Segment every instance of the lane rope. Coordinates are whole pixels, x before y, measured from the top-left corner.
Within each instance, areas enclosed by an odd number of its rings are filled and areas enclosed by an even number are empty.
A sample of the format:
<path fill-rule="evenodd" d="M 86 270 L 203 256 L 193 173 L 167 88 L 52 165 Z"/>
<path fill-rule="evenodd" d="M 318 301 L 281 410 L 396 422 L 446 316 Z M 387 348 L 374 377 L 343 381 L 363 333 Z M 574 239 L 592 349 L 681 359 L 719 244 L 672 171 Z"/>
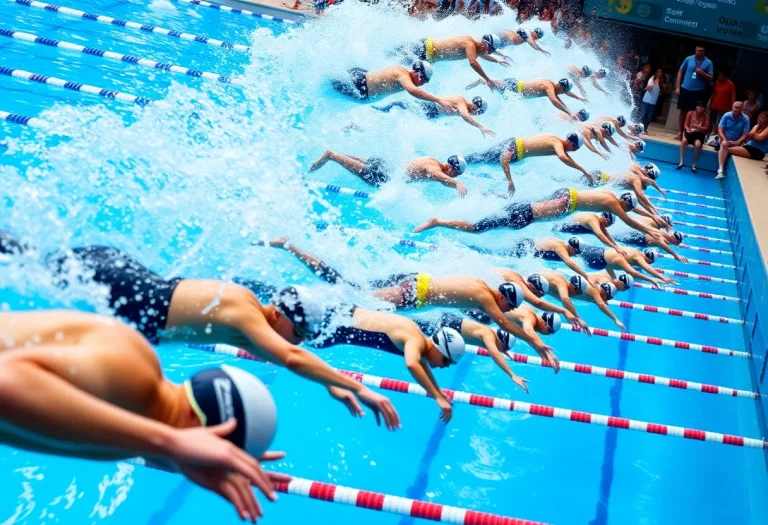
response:
<path fill-rule="evenodd" d="M 737 280 L 709 276 L 679 271 L 667 270 L 656 268 L 655 269 L 657 272 L 663 275 L 672 275 L 680 277 L 706 281 L 716 282 L 732 284 L 738 284 Z"/>
<path fill-rule="evenodd" d="M 289 481 L 272 483 L 274 490 L 283 493 L 327 502 L 352 506 L 370 510 L 391 513 L 445 523 L 465 525 L 545 525 L 539 522 L 508 517 L 456 507 L 401 497 L 397 496 L 295 477 Z M 172 474 L 168 469 L 153 462 L 140 457 L 121 461 L 135 466 L 140 466 Z"/>
<path fill-rule="evenodd" d="M 703 240 L 708 241 L 729 244 L 730 246 L 731 242 L 729 239 L 725 239 L 705 236 L 704 236 L 687 232 L 686 231 L 685 236 L 692 239 Z M 674 224 L 686 224 L 684 223 L 679 223 L 675 222 Z M 728 252 L 731 253 L 733 252 Z"/>
<path fill-rule="evenodd" d="M 88 47 L 69 42 L 57 40 L 28 33 L 0 28 L 0 36 L 46 46 L 78 52 L 100 58 L 142 66 L 147 68 L 159 70 L 227 84 L 243 85 L 243 81 L 215 73 L 193 69 L 168 63 L 163 63 L 145 58 L 108 51 L 96 48 Z"/>
<path fill-rule="evenodd" d="M 725 198 L 716 197 L 703 194 L 688 192 L 684 191 L 667 189 L 665 187 L 665 192 L 684 195 L 697 197 L 704 198 L 710 200 L 714 200 L 718 201 L 725 202 Z"/>
<path fill-rule="evenodd" d="M 707 266 L 725 268 L 733 269 L 737 269 L 737 267 L 733 265 L 726 264 L 707 261 L 690 258 L 687 257 L 688 263 Z M 664 259 L 675 259 L 669 254 L 665 253 L 657 252 L 656 257 Z"/>
<path fill-rule="evenodd" d="M 27 126 L 32 127 L 37 127 L 43 124 L 44 121 L 40 119 L 35 117 L 31 117 L 23 115 L 11 113 L 0 110 L 0 120 L 6 121 L 15 124 Z"/>
<path fill-rule="evenodd" d="M 677 246 L 681 247 L 680 248 L 692 250 L 701 252 L 719 254 L 733 256 L 734 254 L 732 251 L 720 250 L 701 247 L 683 244 Z M 698 237 L 689 235 L 687 236 L 696 238 Z"/>
<path fill-rule="evenodd" d="M 724 317 L 701 313 L 656 306 L 612 300 L 605 302 L 610 305 L 628 309 L 639 310 L 648 312 L 665 314 L 673 316 L 691 318 L 701 320 L 717 322 L 727 324 L 732 324 L 743 325 L 744 321 L 740 319 Z"/>
<path fill-rule="evenodd" d="M 61 87 L 69 90 L 87 93 L 124 102 L 145 106 L 154 102 L 154 100 L 145 97 L 132 95 L 113 90 L 98 87 L 80 83 L 68 81 L 54 77 L 50 77 L 21 70 L 0 66 L 0 75 L 15 77 L 23 80 Z"/>
<path fill-rule="evenodd" d="M 727 221 L 727 218 L 690 212 L 660 207 L 655 208 L 660 211 L 668 212 L 677 215 L 683 215 L 690 216 L 712 220 L 723 221 Z"/>
<path fill-rule="evenodd" d="M 636 282 L 633 286 L 640 288 L 680 295 L 684 295 L 702 298 L 705 299 L 712 299 L 736 302 L 741 302 L 741 298 L 735 297 L 701 292 L 669 287 L 657 288 L 649 284 Z"/>
<path fill-rule="evenodd" d="M 660 197 L 652 196 L 648 196 L 649 200 L 659 201 L 673 203 L 681 204 L 690 206 L 723 211 L 727 210 L 724 206 L 716 206 L 692 202 L 688 201 L 684 201 L 672 199 L 667 199 Z"/>
<path fill-rule="evenodd" d="M 702 345 L 679 341 L 667 339 L 627 333 L 590 327 L 591 334 L 599 336 L 625 340 L 658 346 L 663 346 L 714 354 L 743 358 L 749 358 L 752 356 L 748 352 L 740 351 L 706 345 Z M 569 324 L 562 324 L 561 329 L 573 332 L 583 332 L 581 328 L 575 328 Z"/>
<path fill-rule="evenodd" d="M 16 4 L 29 7 L 41 9 L 61 14 L 67 15 L 105 24 L 139 30 L 146 33 L 163 35 L 189 41 L 221 47 L 227 49 L 231 49 L 242 52 L 248 52 L 250 48 L 248 46 L 184 32 L 171 30 L 151 25 L 143 24 L 136 22 L 117 19 L 107 16 L 94 14 L 75 9 L 32 0 L 13 0 Z"/>
<path fill-rule="evenodd" d="M 730 229 L 712 226 L 710 226 L 696 223 L 692 223 L 680 221 L 676 221 L 672 220 L 674 225 L 679 225 L 696 228 L 727 232 L 730 233 Z M 708 240 L 713 240 L 719 242 L 731 242 L 727 239 L 709 238 L 705 239 Z M 679 213 L 678 211 L 673 213 Z"/>
<path fill-rule="evenodd" d="M 184 3 L 198 6 L 207 7 L 224 12 L 235 14 L 255 17 L 273 21 L 286 24 L 295 24 L 296 21 L 288 19 L 284 19 L 265 14 L 260 13 L 243 9 L 239 9 L 220 4 L 209 2 L 202 0 L 176 0 Z"/>

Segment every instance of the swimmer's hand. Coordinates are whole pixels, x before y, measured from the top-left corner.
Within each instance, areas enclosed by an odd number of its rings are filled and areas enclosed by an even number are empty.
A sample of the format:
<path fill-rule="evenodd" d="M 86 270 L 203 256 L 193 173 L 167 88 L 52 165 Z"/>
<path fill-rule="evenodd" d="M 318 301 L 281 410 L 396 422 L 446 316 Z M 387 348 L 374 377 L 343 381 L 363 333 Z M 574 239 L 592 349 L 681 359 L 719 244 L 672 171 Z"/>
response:
<path fill-rule="evenodd" d="M 586 334 L 591 337 L 592 334 L 587 324 L 580 318 L 574 315 L 570 312 L 566 311 L 565 316 L 567 320 L 574 328 L 579 329 Z"/>
<path fill-rule="evenodd" d="M 363 417 L 365 414 L 359 405 L 355 396 L 353 393 L 347 390 L 333 386 L 329 386 L 328 389 L 329 394 L 335 399 L 345 405 L 353 417 Z"/>
<path fill-rule="evenodd" d="M 511 67 L 511 65 L 512 65 L 510 61 L 506 59 L 503 60 L 496 63 L 498 63 L 503 66 L 507 68 Z"/>
<path fill-rule="evenodd" d="M 589 284 L 596 288 L 596 289 L 600 290 L 601 285 L 600 281 L 596 278 L 591 278 L 589 279 L 588 280 Z"/>
<path fill-rule="evenodd" d="M 514 383 L 524 390 L 525 393 L 529 393 L 529 390 L 526 384 L 530 381 L 529 380 L 513 374 L 512 379 Z"/>
<path fill-rule="evenodd" d="M 552 348 L 542 343 L 536 343 L 533 347 L 534 349 L 544 362 L 548 364 L 553 368 L 555 373 L 558 373 L 560 369 L 560 365 L 559 361 L 555 355 Z"/>
<path fill-rule="evenodd" d="M 235 430 L 237 424 L 234 418 L 221 424 L 210 427 L 200 427 L 176 430 L 174 441 L 169 445 L 169 459 L 176 464 L 180 472 L 196 484 L 215 492 L 234 505 L 242 519 L 249 519 L 252 523 L 263 514 L 250 485 L 256 486 L 270 501 L 275 501 L 277 497 L 272 486 L 273 477 L 262 470 L 258 460 L 223 438 Z"/>
<path fill-rule="evenodd" d="M 688 259 L 678 254 L 676 254 L 675 257 L 675 259 L 679 262 L 686 264 L 688 263 Z"/>
<path fill-rule="evenodd" d="M 492 92 L 497 90 L 502 91 L 504 87 L 504 82 L 500 80 L 492 80 L 488 82 L 487 83 Z"/>
<path fill-rule="evenodd" d="M 616 249 L 617 253 L 618 253 L 624 257 L 624 258 L 628 257 L 628 253 L 623 248 L 617 247 Z"/>
<path fill-rule="evenodd" d="M 654 279 L 652 279 L 651 284 L 652 282 L 652 285 L 655 289 L 662 290 L 664 289 L 664 285 L 658 280 Z"/>
<path fill-rule="evenodd" d="M 665 283 L 671 285 L 675 285 L 679 284 L 674 280 L 669 278 L 663 277 L 662 280 Z"/>
<path fill-rule="evenodd" d="M 458 108 L 456 104 L 446 99 L 439 99 L 438 104 L 444 109 L 447 114 L 454 114 L 458 112 Z"/>
<path fill-rule="evenodd" d="M 599 154 L 603 160 L 608 160 L 609 158 L 609 157 L 606 153 L 600 152 L 599 153 Z"/>
<path fill-rule="evenodd" d="M 441 410 L 440 418 L 443 422 L 448 423 L 452 418 L 452 406 L 450 401 L 442 394 L 436 401 Z"/>
<path fill-rule="evenodd" d="M 516 190 L 513 181 L 508 181 L 508 197 L 510 197 L 510 198 L 514 196 Z"/>
<path fill-rule="evenodd" d="M 401 427 L 399 416 L 390 401 L 385 397 L 372 391 L 364 386 L 357 394 L 358 399 L 366 406 L 374 412 L 377 424 L 380 426 L 382 416 L 384 417 L 385 425 L 390 431 L 394 431 Z"/>
<path fill-rule="evenodd" d="M 269 246 L 274 248 L 287 249 L 289 245 L 290 238 L 288 236 L 284 236 L 269 241 Z M 254 242 L 254 245 L 261 246 L 266 246 L 265 241 L 259 240 Z"/>
<path fill-rule="evenodd" d="M 615 323 L 621 330 L 621 331 L 626 333 L 627 331 L 627 330 L 625 326 L 622 322 L 617 319 L 616 318 Z"/>
<path fill-rule="evenodd" d="M 495 132 L 489 129 L 484 127 L 480 127 L 479 129 L 483 135 L 484 136 L 496 137 L 495 136 Z"/>
<path fill-rule="evenodd" d="M 459 182 L 456 182 L 456 189 L 460 197 L 465 197 L 467 193 L 467 191 L 466 187 L 463 183 Z"/>
<path fill-rule="evenodd" d="M 652 218 L 656 226 L 660 228 L 670 229 L 669 228 L 669 226 L 666 221 L 664 221 L 661 217 L 657 216 L 654 215 Z"/>

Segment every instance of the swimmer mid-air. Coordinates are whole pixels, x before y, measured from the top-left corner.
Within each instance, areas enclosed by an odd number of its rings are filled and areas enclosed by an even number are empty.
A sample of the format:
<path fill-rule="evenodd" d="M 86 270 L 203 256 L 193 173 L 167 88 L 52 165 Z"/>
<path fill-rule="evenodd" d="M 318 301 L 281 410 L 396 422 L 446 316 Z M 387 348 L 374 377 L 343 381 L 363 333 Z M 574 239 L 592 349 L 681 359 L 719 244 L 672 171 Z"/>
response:
<path fill-rule="evenodd" d="M 622 251 L 608 231 L 607 228 L 615 223 L 616 218 L 614 214 L 609 212 L 604 212 L 600 214 L 589 212 L 584 212 L 573 215 L 561 222 L 554 224 L 552 230 L 572 234 L 594 234 L 604 244 L 622 253 Z"/>
<path fill-rule="evenodd" d="M 621 270 L 637 279 L 648 282 L 657 288 L 661 286 L 657 280 L 674 285 L 676 282 L 663 276 L 650 266 L 656 259 L 655 252 L 649 249 L 642 252 L 634 248 L 625 247 L 623 251 L 628 255 L 623 256 L 613 249 L 584 245 L 581 250 L 580 256 L 584 260 L 588 267 L 597 270 L 606 270 L 612 278 L 615 278 L 615 270 Z M 656 279 L 647 277 L 633 267 L 638 266 Z"/>
<path fill-rule="evenodd" d="M 471 102 L 460 96 L 444 96 L 443 99 L 452 103 L 456 107 L 456 112 L 446 112 L 442 106 L 436 103 L 428 101 L 398 101 L 392 102 L 383 106 L 373 106 L 373 108 L 384 113 L 388 113 L 395 107 L 411 111 L 421 115 L 430 120 L 435 119 L 443 115 L 458 113 L 466 122 L 480 130 L 483 135 L 496 136 L 493 132 L 478 122 L 473 116 L 483 114 L 487 109 L 488 105 L 486 100 L 479 96 L 474 97 Z"/>
<path fill-rule="evenodd" d="M 466 194 L 466 187 L 454 179 L 465 172 L 467 164 L 462 156 L 452 155 L 444 164 L 434 157 L 423 157 L 411 160 L 406 168 L 406 172 L 411 181 L 428 180 L 434 180 L 444 185 L 455 188 L 462 197 Z M 365 182 L 374 187 L 379 187 L 390 180 L 393 170 L 383 159 L 377 157 L 365 158 L 341 154 L 327 149 L 311 166 L 309 171 L 313 172 L 323 167 L 327 162 L 332 161 L 359 177 Z"/>
<path fill-rule="evenodd" d="M 612 152 L 605 141 L 609 141 L 617 147 L 620 147 L 612 137 L 615 132 L 615 126 L 607 121 L 599 125 L 595 124 L 584 124 L 581 128 L 581 134 L 585 147 L 601 157 L 607 160 L 608 156 L 597 149 L 593 143 L 595 139 L 608 153 Z"/>
<path fill-rule="evenodd" d="M 405 91 L 415 98 L 438 104 L 449 114 L 458 111 L 453 103 L 444 98 L 435 96 L 420 88 L 431 79 L 433 71 L 432 67 L 428 62 L 418 61 L 412 65 L 411 69 L 401 66 L 392 66 L 378 71 L 370 72 L 360 68 L 349 69 L 345 78 L 332 80 L 331 84 L 336 91 L 348 97 L 363 101 L 367 101 L 373 98 Z"/>
<path fill-rule="evenodd" d="M 632 170 L 623 175 L 616 175 L 604 171 L 598 172 L 594 178 L 597 182 L 594 186 L 607 184 L 619 188 L 633 190 L 638 199 L 639 205 L 643 207 L 649 213 L 653 215 L 659 215 L 657 210 L 645 194 L 645 190 L 650 186 L 658 187 L 654 179 L 658 177 L 658 168 L 646 170 L 647 176 L 642 174 L 640 171 Z"/>
<path fill-rule="evenodd" d="M 470 164 L 477 163 L 500 164 L 506 177 L 508 185 L 508 192 L 510 196 L 514 195 L 515 187 L 511 175 L 510 164 L 521 161 L 526 157 L 546 156 L 555 155 L 566 165 L 581 172 L 591 180 L 593 176 L 571 158 L 568 153 L 579 149 L 583 143 L 581 136 L 575 133 L 570 133 L 564 140 L 553 134 L 544 134 L 526 138 L 513 137 L 483 152 L 465 155 L 465 160 Z"/>
<path fill-rule="evenodd" d="M 283 453 L 266 452 L 275 435 L 277 414 L 272 395 L 259 379 L 244 370 L 226 365 L 197 372 L 182 384 L 172 383 L 164 377 L 158 357 L 145 339 L 132 329 L 117 320 L 86 313 L 55 311 L 0 313 L 0 418 L 4 423 L 0 432 L 0 442 L 30 451 L 104 461 L 144 456 L 178 471 L 200 486 L 218 494 L 233 504 L 241 518 L 254 522 L 263 514 L 251 488 L 255 486 L 272 501 L 276 500 L 271 481 L 288 481 L 290 477 L 262 471 L 257 458 L 266 461 L 282 459 Z"/>
<path fill-rule="evenodd" d="M 611 94 L 596 81 L 603 78 L 608 74 L 606 68 L 601 68 L 593 72 L 589 66 L 585 65 L 581 67 L 570 65 L 567 69 L 569 77 L 570 77 L 578 88 L 582 96 L 586 100 L 586 93 L 581 82 L 582 79 L 590 78 L 595 88 L 607 95 Z"/>
<path fill-rule="evenodd" d="M 582 98 L 572 92 L 573 83 L 567 79 L 562 79 L 556 82 L 546 79 L 540 79 L 528 81 L 523 81 L 512 78 L 495 81 L 497 87 L 503 92 L 510 91 L 520 95 L 524 98 L 536 98 L 547 97 L 554 107 L 570 116 L 573 120 L 579 120 L 578 116 L 569 110 L 567 106 L 560 100 L 559 95 L 566 95 L 579 100 L 584 101 Z M 471 89 L 486 82 L 484 79 L 480 79 L 466 86 L 466 89 Z"/>
<path fill-rule="evenodd" d="M 551 53 L 539 46 L 538 42 L 544 35 L 543 29 L 537 27 L 530 31 L 521 27 L 515 30 L 504 30 L 499 33 L 501 41 L 501 47 L 512 45 L 520 45 L 527 42 L 532 48 L 550 57 Z M 506 55 L 497 49 L 496 53 L 506 59 L 511 58 Z"/>
<path fill-rule="evenodd" d="M 672 249 L 670 245 L 674 245 L 679 246 L 683 241 L 684 237 L 682 233 L 673 229 L 671 232 L 660 231 L 658 235 L 652 236 L 639 232 L 629 232 L 617 234 L 614 239 L 628 245 L 643 247 L 655 246 L 660 248 L 671 255 L 676 260 L 687 265 L 688 259 L 680 255 Z"/>

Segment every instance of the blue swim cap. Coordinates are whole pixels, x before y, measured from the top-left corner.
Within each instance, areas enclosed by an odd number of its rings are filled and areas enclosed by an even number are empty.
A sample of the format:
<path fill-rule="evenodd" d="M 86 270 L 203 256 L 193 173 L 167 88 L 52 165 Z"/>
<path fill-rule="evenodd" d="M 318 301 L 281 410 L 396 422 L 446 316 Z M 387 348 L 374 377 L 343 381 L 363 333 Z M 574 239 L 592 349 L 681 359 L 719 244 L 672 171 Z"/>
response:
<path fill-rule="evenodd" d="M 601 283 L 601 289 L 605 294 L 608 300 L 613 299 L 616 295 L 618 291 L 616 286 L 612 283 Z"/>
<path fill-rule="evenodd" d="M 624 127 L 626 124 L 626 120 L 624 116 L 620 115 L 615 119 L 618 121 L 620 127 Z"/>
<path fill-rule="evenodd" d="M 559 331 L 562 322 L 559 314 L 551 312 L 545 312 L 542 314 L 542 318 L 551 333 L 553 334 Z"/>
<path fill-rule="evenodd" d="M 619 198 L 630 207 L 630 210 L 632 210 L 638 206 L 638 200 L 636 195 L 632 192 L 624 192 Z"/>
<path fill-rule="evenodd" d="M 583 144 L 583 138 L 578 134 L 575 133 L 571 133 L 567 135 L 566 140 L 570 142 L 576 148 L 574 149 L 579 149 Z"/>
<path fill-rule="evenodd" d="M 618 279 L 627 289 L 631 288 L 634 284 L 635 280 L 633 276 L 626 273 L 625 273 L 618 275 Z"/>
<path fill-rule="evenodd" d="M 656 252 L 652 249 L 647 249 L 643 252 L 647 261 L 651 264 L 655 263 L 656 257 Z"/>
<path fill-rule="evenodd" d="M 543 31 L 540 27 L 536 27 L 533 31 L 538 36 L 536 37 L 541 38 L 544 36 L 544 32 Z"/>
<path fill-rule="evenodd" d="M 637 136 L 645 132 L 645 126 L 641 123 L 639 123 L 634 126 L 633 134 Z"/>
<path fill-rule="evenodd" d="M 592 75 L 592 71 L 590 67 L 586 65 L 585 65 L 581 67 L 583 74 L 587 77 L 591 76 Z"/>
<path fill-rule="evenodd" d="M 505 282 L 498 287 L 498 291 L 501 293 L 514 309 L 518 307 L 522 304 L 524 297 L 524 292 L 518 283 Z"/>
<path fill-rule="evenodd" d="M 608 131 L 610 135 L 614 135 L 616 131 L 616 129 L 614 125 L 610 122 L 604 122 L 601 126 L 604 130 Z"/>
<path fill-rule="evenodd" d="M 516 34 L 521 38 L 527 40 L 529 37 L 527 30 L 521 27 L 516 30 Z"/>
<path fill-rule="evenodd" d="M 606 220 L 609 226 L 614 224 L 615 222 L 615 216 L 613 213 L 607 212 L 603 212 L 602 215 Z"/>
<path fill-rule="evenodd" d="M 539 274 L 535 273 L 530 275 L 527 279 L 527 281 L 534 289 L 538 293 L 543 295 L 548 292 L 550 286 L 549 282 L 546 278 Z"/>
<path fill-rule="evenodd" d="M 425 80 L 425 82 L 429 82 L 432 76 L 433 72 L 432 66 L 429 62 L 425 61 L 417 61 L 413 63 L 412 68 L 413 71 L 423 76 Z"/>
<path fill-rule="evenodd" d="M 684 238 L 683 234 L 681 232 L 674 230 L 672 233 L 672 234 L 677 241 L 678 243 L 682 243 Z"/>
<path fill-rule="evenodd" d="M 590 114 L 586 109 L 582 109 L 577 112 L 580 121 L 584 122 L 588 120 L 590 116 Z"/>
<path fill-rule="evenodd" d="M 573 88 L 573 84 L 571 80 L 566 78 L 564 78 L 560 80 L 559 79 L 558 83 L 565 93 L 569 93 L 572 89 Z"/>
<path fill-rule="evenodd" d="M 472 100 L 473 105 L 475 106 L 478 112 L 478 114 L 483 114 L 487 109 L 487 103 L 483 97 L 479 96 L 475 96 Z"/>
<path fill-rule="evenodd" d="M 447 159 L 447 163 L 453 168 L 458 176 L 464 173 L 467 167 L 467 163 L 465 159 L 461 156 L 453 155 Z"/>
<path fill-rule="evenodd" d="M 580 237 L 576 236 L 572 237 L 568 240 L 568 245 L 573 248 L 576 252 L 577 253 L 581 253 L 581 247 L 582 241 Z"/>
<path fill-rule="evenodd" d="M 583 277 L 579 275 L 575 275 L 570 277 L 569 281 L 572 286 L 581 293 L 585 293 L 587 289 L 588 285 L 587 281 Z"/>
<path fill-rule="evenodd" d="M 495 34 L 487 34 L 482 37 L 482 42 L 486 44 L 489 48 L 490 54 L 500 47 L 502 43 L 500 37 Z"/>
<path fill-rule="evenodd" d="M 604 77 L 605 76 L 608 74 L 608 70 L 605 68 L 600 68 L 596 73 Z"/>

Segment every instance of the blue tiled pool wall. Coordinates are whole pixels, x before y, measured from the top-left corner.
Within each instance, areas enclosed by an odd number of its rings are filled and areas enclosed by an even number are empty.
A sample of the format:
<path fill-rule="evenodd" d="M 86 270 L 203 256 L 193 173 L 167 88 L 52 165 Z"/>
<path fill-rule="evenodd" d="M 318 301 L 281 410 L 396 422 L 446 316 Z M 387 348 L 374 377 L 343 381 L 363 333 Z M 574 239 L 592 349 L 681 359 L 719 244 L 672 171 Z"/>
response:
<path fill-rule="evenodd" d="M 735 162 L 729 157 L 725 169 L 726 175 L 724 189 L 724 197 L 727 202 L 726 209 L 735 261 L 739 295 L 742 300 L 740 306 L 742 317 L 745 321 L 743 328 L 745 341 L 752 356 L 750 368 L 754 392 L 768 393 L 768 312 L 768 267 L 756 239 L 755 232 L 748 211 L 742 186 L 736 174 Z M 674 146 L 648 140 L 643 154 L 644 158 L 676 164 L 679 160 L 679 150 Z M 768 435 L 768 403 L 760 398 L 755 401 L 758 419 L 763 439 Z M 716 172 L 718 166 L 717 153 L 704 150 L 697 165 L 700 170 Z M 685 158 L 687 166 L 693 149 L 689 148 Z M 766 464 L 768 467 L 768 451 L 765 451 Z"/>

